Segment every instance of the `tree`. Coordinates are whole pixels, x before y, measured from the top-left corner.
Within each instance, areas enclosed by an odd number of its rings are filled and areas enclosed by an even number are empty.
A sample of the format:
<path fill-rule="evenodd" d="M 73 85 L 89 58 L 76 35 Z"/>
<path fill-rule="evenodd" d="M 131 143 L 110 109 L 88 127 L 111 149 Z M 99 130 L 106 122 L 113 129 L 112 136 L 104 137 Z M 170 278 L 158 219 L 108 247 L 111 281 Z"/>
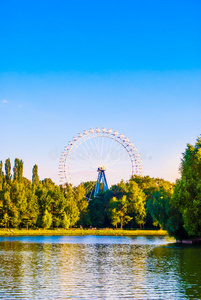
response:
<path fill-rule="evenodd" d="M 70 225 L 70 220 L 67 216 L 67 215 L 64 211 L 62 220 L 61 224 L 63 228 L 68 229 L 69 229 Z"/>
<path fill-rule="evenodd" d="M 10 218 L 7 213 L 4 213 L 3 218 L 1 224 L 5 226 L 5 228 L 9 228 L 9 222 Z"/>
<path fill-rule="evenodd" d="M 111 224 L 117 228 L 117 226 L 120 222 L 120 215 L 118 210 L 117 209 L 118 205 L 118 201 L 116 197 L 113 197 L 110 202 L 109 207 L 109 215 L 111 222 Z"/>
<path fill-rule="evenodd" d="M 15 222 L 15 227 L 16 227 L 20 224 L 24 224 L 24 219 L 26 219 L 27 207 L 27 201 L 26 190 L 23 184 L 24 183 L 22 183 L 15 180 L 11 183 L 10 187 L 11 187 L 10 191 L 10 195 L 12 203 L 12 209 L 11 222 L 13 225 L 13 227 Z M 27 223 L 26 220 L 25 223 Z"/>
<path fill-rule="evenodd" d="M 2 225 L 8 228 L 9 228 L 9 223 L 12 215 L 13 207 L 13 206 L 10 195 L 10 187 L 6 184 L 4 187 L 2 201 L 1 213 Z"/>
<path fill-rule="evenodd" d="M 165 230 L 167 229 L 167 224 L 169 216 L 170 206 L 170 199 L 171 199 L 170 195 L 166 195 L 168 194 L 161 190 L 153 193 L 152 198 L 149 199 L 147 204 L 148 210 L 150 213 L 152 217 L 154 226 L 161 226 L 159 227 Z"/>
<path fill-rule="evenodd" d="M 8 158 L 7 160 L 6 158 L 5 165 L 5 173 L 7 182 L 10 182 L 11 178 L 11 167 L 10 158 Z"/>
<path fill-rule="evenodd" d="M 51 213 L 49 213 L 47 209 L 46 209 L 42 218 L 42 225 L 44 229 L 46 229 L 50 228 L 50 227 L 52 223 L 52 217 Z"/>
<path fill-rule="evenodd" d="M 107 192 L 100 191 L 97 196 L 90 201 L 89 202 L 89 207 L 88 205 L 89 213 L 89 218 L 88 223 L 94 227 L 98 227 L 101 228 L 106 227 L 110 225 L 110 221 L 108 215 L 108 211 L 109 202 L 112 196 L 112 192 L 109 190 L 105 191 Z"/>
<path fill-rule="evenodd" d="M 128 194 L 129 206 L 131 214 L 134 215 L 135 220 L 136 224 L 140 225 L 140 229 L 145 223 L 146 217 L 146 211 L 145 207 L 146 201 L 146 197 L 142 189 L 139 188 L 137 183 L 133 181 L 130 181 L 128 184 Z"/>
<path fill-rule="evenodd" d="M 20 182 L 22 181 L 23 173 L 23 161 L 17 158 L 15 158 L 13 172 L 13 179 L 18 181 Z"/>
<path fill-rule="evenodd" d="M 84 220 L 83 220 L 85 215 L 87 214 L 88 202 L 85 196 L 86 194 L 85 188 L 83 183 L 76 187 L 75 190 L 75 199 L 77 206 L 79 210 L 80 216 L 80 221 L 79 221 L 82 226 L 83 226 L 83 224 Z"/>
<path fill-rule="evenodd" d="M 3 173 L 2 169 L 3 165 L 1 160 L 0 162 L 0 192 L 2 190 L 3 180 Z"/>
<path fill-rule="evenodd" d="M 73 190 L 71 185 L 70 185 L 66 188 L 66 192 L 65 197 L 67 201 L 66 200 L 66 205 L 65 212 L 67 217 L 70 221 L 70 227 L 71 227 L 76 224 L 79 219 L 80 213 L 74 198 Z"/>
<path fill-rule="evenodd" d="M 53 226 L 56 227 L 63 226 L 63 218 L 67 204 L 67 200 L 64 195 L 64 190 L 61 188 L 57 186 L 55 186 L 54 189 L 51 194 L 52 200 L 52 206 L 53 222 Z"/>
<path fill-rule="evenodd" d="M 26 211 L 24 214 L 24 219 L 26 222 L 27 229 L 28 231 L 28 226 L 32 226 L 32 225 L 36 224 L 37 219 L 39 214 L 39 209 L 37 195 L 36 197 L 35 192 L 34 187 L 33 189 L 31 185 L 26 191 L 27 204 Z"/>
<path fill-rule="evenodd" d="M 177 216 L 180 212 L 183 222 L 183 226 L 185 230 L 189 236 L 201 236 L 201 138 L 199 137 L 196 141 L 195 146 L 188 144 L 186 149 L 183 155 L 181 166 L 181 180 L 177 181 L 172 200 L 172 204 L 174 208 L 178 210 Z M 183 229 L 181 232 L 181 239 L 183 236 Z"/>
<path fill-rule="evenodd" d="M 38 168 L 39 167 L 35 164 L 33 167 L 32 174 L 32 182 L 34 185 L 38 185 L 39 183 Z"/>
<path fill-rule="evenodd" d="M 13 173 L 13 179 L 16 180 L 18 179 L 18 164 L 19 160 L 17 157 L 14 162 Z"/>
<path fill-rule="evenodd" d="M 122 231 L 123 227 L 123 225 L 128 223 L 128 222 L 133 219 L 126 213 L 128 213 L 128 209 L 129 203 L 126 195 L 122 196 L 119 200 L 115 197 L 114 197 L 111 199 L 109 204 L 110 208 L 109 207 L 110 217 L 112 225 L 117 227 L 117 224 L 120 223 L 120 227 Z"/>
<path fill-rule="evenodd" d="M 161 199 L 158 195 L 162 192 L 163 198 L 167 196 L 168 196 L 166 200 L 169 201 L 172 195 L 173 191 L 174 184 L 170 182 L 160 178 L 154 178 L 147 176 L 143 176 L 145 177 L 135 175 L 131 177 L 130 183 L 133 182 L 137 183 L 139 188 L 143 191 L 146 197 L 145 207 L 146 213 L 146 218 L 145 223 L 146 227 L 158 226 L 159 224 L 156 210 L 154 209 L 157 209 L 157 199 Z M 165 210 L 165 206 L 162 205 L 161 208 L 163 207 Z M 165 213 L 166 213 L 164 209 L 163 211 Z M 163 193 L 167 193 L 166 195 Z M 165 203 L 164 201 L 163 204 Z"/>

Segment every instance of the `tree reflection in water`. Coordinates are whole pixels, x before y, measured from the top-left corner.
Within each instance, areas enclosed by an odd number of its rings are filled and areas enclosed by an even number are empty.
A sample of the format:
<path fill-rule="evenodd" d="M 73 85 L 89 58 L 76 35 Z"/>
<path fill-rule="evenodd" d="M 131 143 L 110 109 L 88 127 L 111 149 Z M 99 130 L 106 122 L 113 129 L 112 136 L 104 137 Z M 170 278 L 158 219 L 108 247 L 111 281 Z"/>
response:
<path fill-rule="evenodd" d="M 117 239 L 110 243 L 97 243 L 97 239 L 91 238 L 90 243 L 69 243 L 61 242 L 49 237 L 48 243 L 44 242 L 36 243 L 37 239 L 29 237 L 25 242 L 15 241 L 4 241 L 0 242 L 0 298 L 9 299 L 18 298 L 23 299 L 68 299 L 72 298 L 77 299 L 114 299 L 123 298 L 148 299 L 197 299 L 201 298 L 201 291 L 200 287 L 201 279 L 200 247 L 180 247 L 174 244 L 163 246 L 165 238 L 161 239 L 161 245 L 150 243 L 149 239 L 144 238 L 140 244 L 138 239 L 125 238 L 126 242 L 116 243 Z M 78 242 L 80 237 L 76 237 Z"/>

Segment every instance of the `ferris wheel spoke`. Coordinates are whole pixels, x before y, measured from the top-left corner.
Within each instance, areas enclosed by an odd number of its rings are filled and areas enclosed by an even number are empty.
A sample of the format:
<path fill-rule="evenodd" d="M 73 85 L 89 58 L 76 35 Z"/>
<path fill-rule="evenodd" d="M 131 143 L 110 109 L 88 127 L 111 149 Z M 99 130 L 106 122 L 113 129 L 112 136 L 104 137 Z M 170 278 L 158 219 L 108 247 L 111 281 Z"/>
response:
<path fill-rule="evenodd" d="M 93 156 L 91 152 L 91 149 L 90 149 L 88 144 L 86 140 L 85 143 L 86 149 L 88 149 L 87 154 L 89 158 L 89 159 L 93 159 Z"/>
<path fill-rule="evenodd" d="M 74 156 L 76 159 L 85 160 L 86 161 L 87 156 L 88 158 L 88 154 L 86 157 L 86 153 L 82 151 L 84 150 L 82 149 L 81 148 L 79 152 L 78 153 L 77 148 L 74 152 Z"/>
<path fill-rule="evenodd" d="M 100 136 L 99 138 L 99 157 L 100 165 L 102 162 L 102 144 Z"/>
<path fill-rule="evenodd" d="M 118 149 L 115 151 L 113 155 L 114 159 L 115 160 L 119 158 L 119 159 L 123 157 L 128 157 L 129 154 L 128 153 L 125 147 L 123 150 L 121 146 L 120 145 L 122 144 L 120 144 Z"/>
<path fill-rule="evenodd" d="M 116 153 L 116 155 L 114 155 L 113 161 L 122 160 L 123 159 L 128 160 L 129 156 L 130 155 L 126 152 L 128 151 L 124 151 L 124 153 L 122 152 Z"/>
<path fill-rule="evenodd" d="M 122 149 L 121 144 L 119 144 L 116 149 L 115 149 L 109 153 L 109 157 L 108 157 L 107 161 L 110 160 L 115 160 L 115 159 L 117 155 L 117 153 L 120 149 L 122 152 Z"/>
<path fill-rule="evenodd" d="M 108 166 L 112 166 L 113 165 L 121 160 L 122 162 L 123 163 L 124 163 L 123 159 L 124 157 L 126 162 L 128 159 L 128 155 L 129 157 L 128 152 L 126 156 L 126 154 L 123 154 L 117 157 L 117 156 L 111 161 L 112 162 L 108 164 Z"/>
<path fill-rule="evenodd" d="M 114 151 L 113 150 L 112 157 L 116 157 L 118 155 L 119 149 L 121 152 L 124 151 L 123 148 L 125 146 L 122 146 L 122 144 L 118 142 L 118 145 Z"/>
<path fill-rule="evenodd" d="M 87 157 L 88 159 L 88 154 L 84 148 L 82 144 L 78 145 L 80 146 L 80 151 L 79 152 L 77 151 L 78 147 L 74 150 L 75 155 L 74 156 L 78 155 L 79 159 L 81 157 L 86 159 Z"/>
<path fill-rule="evenodd" d="M 101 159 L 103 163 L 104 151 L 104 141 L 106 140 L 102 139 L 102 147 L 101 152 L 102 154 Z"/>
<path fill-rule="evenodd" d="M 107 162 L 108 158 L 109 158 L 111 149 L 113 142 L 113 140 L 111 140 L 110 142 L 110 146 L 109 144 L 108 146 L 109 142 L 107 143 L 106 154 L 105 158 L 105 162 Z"/>
<path fill-rule="evenodd" d="M 86 156 L 89 160 L 93 160 L 93 156 L 89 155 L 89 153 L 87 153 L 82 144 L 80 144 L 86 155 Z M 88 144 L 86 143 L 85 143 L 86 145 Z"/>
<path fill-rule="evenodd" d="M 114 139 L 113 142 L 113 146 L 111 150 L 113 150 L 109 153 L 111 157 L 114 157 L 116 154 L 117 151 L 118 153 L 119 149 L 122 151 L 122 147 L 121 144 L 118 143 L 117 145 L 117 143 Z"/>
<path fill-rule="evenodd" d="M 86 190 L 89 189 L 90 189 L 94 187 L 96 183 L 96 180 L 95 182 L 91 182 L 86 186 Z"/>
<path fill-rule="evenodd" d="M 93 138 L 91 139 L 89 139 L 89 141 L 93 150 L 93 157 L 94 157 L 96 162 L 98 163 L 98 159 L 97 152 L 98 148 L 96 148 L 96 144 L 94 143 L 95 139 Z"/>
<path fill-rule="evenodd" d="M 106 148 L 106 153 L 104 162 L 106 165 L 107 162 L 110 158 L 112 153 L 113 145 L 113 141 L 112 139 L 109 146 L 107 150 Z"/>
<path fill-rule="evenodd" d="M 92 160 L 93 158 L 93 161 L 97 162 L 98 161 L 97 152 L 94 146 L 94 143 L 92 139 L 89 139 L 89 145 L 88 145 L 90 149 Z"/>
<path fill-rule="evenodd" d="M 116 161 L 108 165 L 108 168 L 112 169 L 110 168 L 116 168 L 120 166 L 121 165 L 126 166 L 124 165 L 128 165 L 128 163 L 125 159 L 125 161 Z"/>
<path fill-rule="evenodd" d="M 86 162 L 77 160 L 72 160 L 71 162 L 71 166 L 74 165 L 76 165 L 81 168 L 83 167 L 84 168 L 88 168 L 86 167 L 91 168 L 93 164 L 90 164 Z"/>
<path fill-rule="evenodd" d="M 99 136 L 97 137 L 98 149 L 98 159 L 100 162 L 100 151 L 99 140 Z"/>
<path fill-rule="evenodd" d="M 100 147 L 99 143 L 100 145 L 99 137 L 97 137 L 97 143 L 96 143 L 97 151 L 98 162 L 100 163 Z M 95 138 L 95 143 L 96 141 L 96 140 Z"/>

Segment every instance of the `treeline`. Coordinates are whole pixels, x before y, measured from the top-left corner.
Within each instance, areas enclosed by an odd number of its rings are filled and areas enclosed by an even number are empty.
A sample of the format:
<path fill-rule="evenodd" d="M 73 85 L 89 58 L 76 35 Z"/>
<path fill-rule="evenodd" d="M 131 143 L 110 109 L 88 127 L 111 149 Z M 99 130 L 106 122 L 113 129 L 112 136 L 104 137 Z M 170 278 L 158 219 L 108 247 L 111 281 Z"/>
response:
<path fill-rule="evenodd" d="M 182 159 L 181 168 L 181 179 L 174 184 L 159 178 L 152 178 L 148 176 L 134 176 L 127 182 L 122 181 L 118 184 L 113 186 L 106 192 L 100 191 L 96 198 L 89 199 L 88 185 L 93 183 L 83 183 L 76 187 L 70 185 L 62 186 L 58 186 L 53 183 L 51 179 L 39 180 L 38 170 L 38 166 L 34 165 L 32 172 L 32 182 L 23 176 L 23 161 L 16 158 L 12 169 L 10 159 L 5 160 L 5 168 L 3 173 L 3 163 L 0 162 L 0 227 L 29 228 L 56 228 L 61 227 L 67 229 L 75 226 L 103 228 L 107 227 L 122 228 L 160 228 L 168 230 L 169 234 L 178 239 L 201 236 L 201 138 L 197 138 L 195 146 L 188 144 Z"/>
<path fill-rule="evenodd" d="M 171 197 L 173 190 L 173 184 L 164 180 L 147 177 L 134 176 L 126 183 L 122 181 L 118 184 L 113 186 L 106 192 L 100 192 L 96 198 L 88 199 L 88 185 L 91 183 L 83 183 L 76 187 L 70 185 L 62 186 L 58 186 L 53 183 L 51 179 L 39 180 L 38 170 L 38 166 L 34 165 L 32 172 L 32 182 L 23 176 L 23 161 L 17 158 L 14 161 L 13 173 L 12 171 L 10 159 L 5 160 L 5 173 L 4 175 L 2 162 L 0 162 L 0 226 L 9 227 L 30 227 L 56 228 L 60 227 L 68 229 L 73 226 L 94 227 L 102 228 L 112 226 L 116 228 L 123 228 L 124 225 L 131 228 L 140 227 L 150 227 L 162 225 L 156 219 L 152 211 L 153 207 L 157 211 L 156 201 L 160 195 L 165 195 Z"/>

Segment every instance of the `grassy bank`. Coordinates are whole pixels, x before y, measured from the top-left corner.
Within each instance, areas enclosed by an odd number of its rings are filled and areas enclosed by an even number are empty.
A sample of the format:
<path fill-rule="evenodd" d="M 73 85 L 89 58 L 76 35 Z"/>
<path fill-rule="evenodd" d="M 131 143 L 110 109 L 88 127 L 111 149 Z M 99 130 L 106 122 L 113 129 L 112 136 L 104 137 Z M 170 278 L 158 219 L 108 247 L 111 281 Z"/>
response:
<path fill-rule="evenodd" d="M 49 229 L 48 230 L 42 229 L 33 230 L 19 229 L 0 229 L 0 236 L 46 236 L 59 235 L 74 236 L 85 235 L 116 236 L 164 236 L 168 235 L 166 230 L 123 230 L 103 229 L 71 229 L 67 230 L 63 229 L 53 229 L 55 230 Z"/>

